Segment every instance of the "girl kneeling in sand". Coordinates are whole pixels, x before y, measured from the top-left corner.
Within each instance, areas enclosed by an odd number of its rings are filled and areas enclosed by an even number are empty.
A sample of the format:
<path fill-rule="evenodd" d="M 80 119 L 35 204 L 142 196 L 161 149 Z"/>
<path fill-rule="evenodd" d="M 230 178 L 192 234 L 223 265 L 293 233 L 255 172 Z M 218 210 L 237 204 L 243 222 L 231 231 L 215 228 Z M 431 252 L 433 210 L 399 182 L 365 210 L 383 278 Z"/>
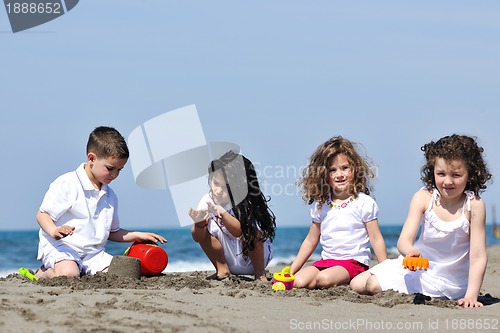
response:
<path fill-rule="evenodd" d="M 332 138 L 318 147 L 312 156 L 310 164 L 304 171 L 304 175 L 300 182 L 305 201 L 312 205 L 310 212 L 312 223 L 308 234 L 302 244 L 296 258 L 291 266 L 291 273 L 295 275 L 295 288 L 327 288 L 337 285 L 346 285 L 358 274 L 368 269 L 371 257 L 370 242 L 380 263 L 387 258 L 386 247 L 377 221 L 378 207 L 375 201 L 369 196 L 370 192 L 369 179 L 375 177 L 367 162 L 361 156 L 350 141 L 339 136 Z M 320 241 L 322 246 L 321 260 L 316 261 L 310 266 L 302 268 L 317 246 Z"/>
<path fill-rule="evenodd" d="M 414 194 L 410 204 L 408 214 L 398 241 L 398 249 L 401 254 L 399 258 L 386 261 L 359 275 L 351 283 L 352 289 L 363 294 L 374 294 L 390 289 L 409 294 L 419 293 L 436 298 L 445 298 L 458 300 L 458 304 L 467 307 L 478 307 L 483 305 L 477 299 L 485 273 L 487 261 L 485 234 L 485 204 L 478 194 L 486 188 L 485 184 L 491 177 L 482 155 L 483 149 L 477 145 L 475 139 L 467 136 L 452 135 L 442 138 L 436 142 L 430 142 L 422 147 L 427 162 L 422 169 L 422 177 L 425 187 Z M 405 257 L 426 257 L 429 262 L 429 269 L 413 271 L 404 268 L 402 262 Z M 419 239 L 415 242 L 419 228 L 421 232 Z"/>
<path fill-rule="evenodd" d="M 255 169 L 251 161 L 242 155 L 229 151 L 220 158 L 211 162 L 209 168 L 209 180 L 210 192 L 202 198 L 196 210 L 190 209 L 189 214 L 195 223 L 191 231 L 194 240 L 199 243 L 202 249 L 211 261 L 216 270 L 214 278 L 222 279 L 231 274 L 254 274 L 256 279 L 266 281 L 265 268 L 272 258 L 272 241 L 275 235 L 276 224 L 274 215 L 267 205 L 267 200 L 260 189 Z"/>

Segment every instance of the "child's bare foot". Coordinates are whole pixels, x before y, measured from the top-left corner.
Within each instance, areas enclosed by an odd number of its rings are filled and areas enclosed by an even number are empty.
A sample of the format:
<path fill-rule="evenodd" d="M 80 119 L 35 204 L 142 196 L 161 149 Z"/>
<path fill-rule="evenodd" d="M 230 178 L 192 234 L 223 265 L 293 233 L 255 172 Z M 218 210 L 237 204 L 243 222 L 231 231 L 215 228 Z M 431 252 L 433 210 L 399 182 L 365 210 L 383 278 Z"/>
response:
<path fill-rule="evenodd" d="M 268 282 L 268 280 L 265 274 L 264 275 L 256 276 L 255 279 L 256 281 L 267 282 Z"/>

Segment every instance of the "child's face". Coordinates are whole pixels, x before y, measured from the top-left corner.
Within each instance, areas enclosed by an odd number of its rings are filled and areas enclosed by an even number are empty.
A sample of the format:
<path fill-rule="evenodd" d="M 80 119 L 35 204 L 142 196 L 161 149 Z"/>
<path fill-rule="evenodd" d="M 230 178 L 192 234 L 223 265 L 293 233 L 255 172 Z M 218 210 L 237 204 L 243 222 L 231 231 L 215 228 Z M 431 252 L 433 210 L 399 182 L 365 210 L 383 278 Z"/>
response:
<path fill-rule="evenodd" d="M 211 174 L 210 187 L 215 204 L 220 205 L 225 205 L 229 203 L 229 197 L 225 181 L 221 171 L 218 170 Z"/>
<path fill-rule="evenodd" d="M 329 184 L 333 192 L 334 197 L 340 196 L 348 192 L 350 186 L 352 181 L 353 175 L 352 168 L 345 154 L 338 154 L 333 158 L 328 170 L 329 174 Z"/>
<path fill-rule="evenodd" d="M 113 157 L 103 158 L 98 158 L 93 154 L 89 154 L 88 164 L 90 168 L 90 172 L 92 176 L 91 180 L 99 189 L 101 184 L 108 184 L 118 177 L 120 172 L 124 167 L 127 162 L 127 159 L 117 158 Z"/>
<path fill-rule="evenodd" d="M 460 197 L 466 188 L 468 180 L 468 173 L 465 162 L 461 160 L 456 160 L 448 161 L 442 158 L 436 158 L 434 169 L 435 185 L 443 197 L 451 199 Z"/>

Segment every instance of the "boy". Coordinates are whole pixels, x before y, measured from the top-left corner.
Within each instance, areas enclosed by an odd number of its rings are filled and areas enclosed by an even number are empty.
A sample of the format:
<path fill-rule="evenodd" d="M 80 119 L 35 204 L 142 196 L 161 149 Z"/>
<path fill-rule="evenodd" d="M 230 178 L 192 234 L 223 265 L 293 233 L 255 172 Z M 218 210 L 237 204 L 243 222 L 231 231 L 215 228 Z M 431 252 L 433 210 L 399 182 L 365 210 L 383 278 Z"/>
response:
<path fill-rule="evenodd" d="M 58 276 L 78 277 L 82 275 L 108 271 L 112 256 L 104 251 L 107 239 L 118 242 L 148 241 L 165 243 L 166 239 L 159 235 L 152 233 L 128 231 L 120 228 L 117 207 L 117 197 L 108 184 L 117 177 L 127 162 L 129 155 L 128 147 L 124 138 L 118 131 L 110 127 L 98 127 L 90 134 L 87 145 L 87 162 L 82 164 L 73 172 L 67 173 L 57 178 L 50 186 L 36 215 L 37 222 L 40 226 L 39 239 L 38 260 L 42 260 L 42 265 L 35 275 L 40 278 L 50 278 Z"/>

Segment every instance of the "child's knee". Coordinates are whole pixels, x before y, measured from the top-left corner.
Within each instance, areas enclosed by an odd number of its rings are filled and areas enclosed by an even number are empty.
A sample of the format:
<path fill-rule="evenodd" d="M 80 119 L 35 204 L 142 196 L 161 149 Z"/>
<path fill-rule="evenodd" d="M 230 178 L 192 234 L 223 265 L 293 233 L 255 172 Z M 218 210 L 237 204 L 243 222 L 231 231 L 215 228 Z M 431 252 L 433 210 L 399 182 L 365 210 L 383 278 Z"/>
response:
<path fill-rule="evenodd" d="M 358 292 L 356 293 L 365 294 L 367 293 L 366 286 L 367 280 L 373 275 L 368 271 L 366 271 L 359 274 L 353 278 L 350 282 L 350 286 L 352 290 Z"/>
<path fill-rule="evenodd" d="M 362 294 L 366 293 L 366 281 L 368 281 L 361 276 L 359 275 L 350 281 L 350 285 L 349 283 L 351 289 L 356 292 Z"/>
<path fill-rule="evenodd" d="M 366 290 L 369 294 L 373 295 L 382 292 L 382 290 L 377 278 L 375 275 L 372 275 L 367 279 L 366 284 Z"/>
<path fill-rule="evenodd" d="M 71 278 L 80 277 L 80 270 L 77 268 L 64 268 L 66 269 L 59 270 L 56 272 L 56 276 L 65 276 Z"/>
<path fill-rule="evenodd" d="M 200 243 L 204 239 L 204 235 L 193 227 L 191 231 L 191 235 L 193 240 L 197 243 Z"/>
<path fill-rule="evenodd" d="M 300 276 L 295 275 L 294 282 L 294 287 L 297 288 L 304 288 L 308 286 L 308 284 L 303 277 L 299 275 Z"/>
<path fill-rule="evenodd" d="M 332 286 L 332 282 L 330 278 L 324 274 L 321 274 L 321 272 L 316 276 L 315 283 L 316 287 L 319 288 L 328 288 Z"/>
<path fill-rule="evenodd" d="M 350 277 L 348 273 L 343 271 L 337 271 L 332 274 L 334 272 L 327 272 L 325 269 L 317 274 L 315 282 L 317 288 L 329 288 L 333 286 L 348 285 L 350 281 Z"/>
<path fill-rule="evenodd" d="M 80 277 L 80 268 L 76 262 L 71 260 L 62 260 L 54 265 L 54 275 L 57 276 L 76 277 Z"/>
<path fill-rule="evenodd" d="M 66 267 L 64 268 L 55 270 L 55 276 L 65 276 L 70 278 L 79 277 L 80 277 L 80 272 L 78 268 L 72 268 Z"/>
<path fill-rule="evenodd" d="M 81 276 L 80 272 L 77 272 L 71 271 L 69 272 L 68 272 L 62 274 L 58 274 L 61 276 L 65 276 L 69 278 L 79 278 Z"/>

